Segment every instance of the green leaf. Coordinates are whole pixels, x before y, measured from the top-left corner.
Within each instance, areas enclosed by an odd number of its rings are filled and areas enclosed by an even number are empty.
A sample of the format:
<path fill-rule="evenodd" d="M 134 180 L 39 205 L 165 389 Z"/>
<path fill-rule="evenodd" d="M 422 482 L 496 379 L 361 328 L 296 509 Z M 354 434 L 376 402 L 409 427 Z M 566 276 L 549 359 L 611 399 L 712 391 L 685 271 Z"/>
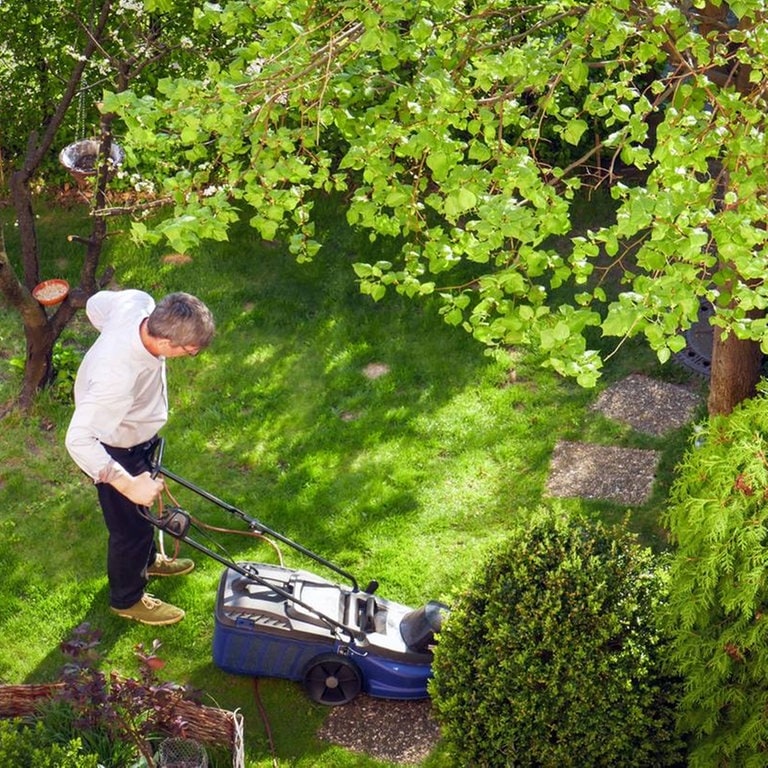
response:
<path fill-rule="evenodd" d="M 446 322 L 450 325 L 456 326 L 462 323 L 463 318 L 463 314 L 461 310 L 454 307 L 444 314 L 444 318 Z"/>
<path fill-rule="evenodd" d="M 569 143 L 576 146 L 580 141 L 583 135 L 588 128 L 587 122 L 581 119 L 576 119 L 568 122 L 565 127 L 563 134 L 564 139 Z"/>
<path fill-rule="evenodd" d="M 370 277 L 373 273 L 373 268 L 370 264 L 357 262 L 353 264 L 353 269 L 356 275 L 360 278 L 365 278 Z"/>
<path fill-rule="evenodd" d="M 454 219 L 469 210 L 475 207 L 477 202 L 477 197 L 470 189 L 462 188 L 457 191 L 451 193 L 446 196 L 444 208 L 446 214 L 449 218 Z"/>
<path fill-rule="evenodd" d="M 386 205 L 396 208 L 399 206 L 404 204 L 409 201 L 411 196 L 406 190 L 400 189 L 392 189 L 387 195 L 385 199 Z"/>
<path fill-rule="evenodd" d="M 569 326 L 564 322 L 559 322 L 552 328 L 542 328 L 540 335 L 540 341 L 543 350 L 548 351 L 559 349 L 562 346 L 563 342 L 567 340 L 571 333 Z"/>
<path fill-rule="evenodd" d="M 452 167 L 448 155 L 441 152 L 431 152 L 427 157 L 426 163 L 434 175 L 435 180 L 440 181 L 444 180 L 447 176 L 448 172 Z"/>
<path fill-rule="evenodd" d="M 484 163 L 491 159 L 493 155 L 489 147 L 485 143 L 478 141 L 472 141 L 469 146 L 468 157 L 472 160 Z"/>
<path fill-rule="evenodd" d="M 607 336 L 620 337 L 637 328 L 639 322 L 643 316 L 642 309 L 627 303 L 613 303 L 610 306 L 605 319 L 602 324 L 603 333 Z"/>
<path fill-rule="evenodd" d="M 386 288 L 383 284 L 379 283 L 372 287 L 371 292 L 372 298 L 376 301 L 380 301 L 385 296 L 386 292 Z"/>

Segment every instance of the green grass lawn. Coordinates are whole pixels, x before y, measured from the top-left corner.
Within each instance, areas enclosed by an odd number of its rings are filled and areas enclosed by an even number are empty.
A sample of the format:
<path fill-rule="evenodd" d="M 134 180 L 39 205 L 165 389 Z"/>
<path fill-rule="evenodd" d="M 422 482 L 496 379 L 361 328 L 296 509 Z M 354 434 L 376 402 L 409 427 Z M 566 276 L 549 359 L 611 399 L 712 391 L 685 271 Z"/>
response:
<path fill-rule="evenodd" d="M 350 265 L 376 247 L 351 231 L 328 209 L 323 215 L 331 238 L 312 264 L 297 265 L 281 243 L 264 243 L 246 225 L 233 231 L 230 242 L 201 247 L 189 263 L 169 263 L 162 248 L 139 249 L 122 236 L 110 239 L 104 262 L 114 265 L 116 285 L 144 289 L 158 296 L 180 289 L 199 295 L 213 309 L 219 329 L 213 345 L 195 359 L 169 360 L 170 420 L 166 430 L 165 466 L 355 574 L 361 583 L 377 578 L 382 596 L 414 606 L 430 599 L 446 599 L 513 523 L 541 501 L 553 447 L 558 439 L 582 439 L 663 451 L 662 475 L 652 501 L 637 509 L 575 499 L 565 503 L 602 519 L 625 523 L 653 547 L 664 546 L 657 522 L 674 465 L 686 442 L 686 431 L 655 440 L 618 427 L 587 410 L 599 392 L 581 389 L 518 353 L 493 357 L 462 331 L 443 324 L 433 305 L 390 296 L 377 304 L 359 294 Z M 0 632 L 0 681 L 10 683 L 52 681 L 63 662 L 57 646 L 84 620 L 103 630 L 102 651 L 117 670 L 135 674 L 134 645 L 160 638 L 165 677 L 204 689 L 207 703 L 244 712 L 248 766 L 272 766 L 273 760 L 250 680 L 224 674 L 211 664 L 214 601 L 221 565 L 197 555 L 198 568 L 187 578 L 153 583 L 153 593 L 188 610 L 180 626 L 153 629 L 119 619 L 108 612 L 105 571 L 105 532 L 93 487 L 66 455 L 62 441 L 72 408 L 67 379 L 95 334 L 81 317 L 62 338 L 60 386 L 42 395 L 30 414 L 13 412 L 0 423 Z M 280 766 L 335 768 L 388 765 L 317 740 L 314 734 L 329 711 L 310 702 L 295 683 L 262 679 L 259 687 Z M 45 277 L 77 278 L 82 247 L 67 241 L 66 234 L 87 232 L 87 211 L 77 207 L 43 210 L 39 220 Z M 21 374 L 12 362 L 23 354 L 23 338 L 17 318 L 0 303 L 0 403 L 17 392 Z M 660 369 L 642 345 L 629 343 L 610 363 L 604 385 L 634 370 L 679 377 L 675 369 Z M 245 536 L 212 534 L 204 542 L 236 560 L 275 560 L 272 548 Z M 170 485 L 180 505 L 209 524 L 244 529 L 238 521 L 186 490 Z M 283 546 L 282 553 L 288 565 L 317 567 Z M 5 230 L 9 253 L 17 246 L 11 225 Z M 442 766 L 439 748 L 423 765 Z"/>

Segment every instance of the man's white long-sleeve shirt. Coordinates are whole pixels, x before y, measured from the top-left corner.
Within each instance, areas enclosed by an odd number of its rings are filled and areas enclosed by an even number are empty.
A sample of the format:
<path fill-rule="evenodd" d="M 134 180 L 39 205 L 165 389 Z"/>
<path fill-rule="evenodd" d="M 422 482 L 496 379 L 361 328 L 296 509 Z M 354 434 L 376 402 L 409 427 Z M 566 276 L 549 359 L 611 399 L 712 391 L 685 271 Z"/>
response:
<path fill-rule="evenodd" d="M 100 291 L 89 299 L 86 306 L 86 314 L 100 335 L 83 359 L 74 386 L 75 410 L 68 429 L 65 442 L 68 452 L 79 467 L 96 482 L 109 482 L 120 469 L 101 444 L 127 448 L 150 440 L 167 421 L 168 413 L 165 358 L 153 356 L 143 345 L 140 333 L 141 322 L 154 310 L 155 303 L 152 297 L 138 290 Z"/>

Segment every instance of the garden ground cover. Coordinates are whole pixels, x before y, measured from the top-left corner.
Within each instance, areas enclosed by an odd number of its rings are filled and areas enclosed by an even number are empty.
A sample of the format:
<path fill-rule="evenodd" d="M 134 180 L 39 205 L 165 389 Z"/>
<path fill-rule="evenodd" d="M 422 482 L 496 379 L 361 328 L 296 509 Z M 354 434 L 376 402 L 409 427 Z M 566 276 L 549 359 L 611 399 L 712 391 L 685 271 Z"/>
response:
<path fill-rule="evenodd" d="M 563 502 L 608 521 L 625 523 L 653 547 L 665 546 L 657 521 L 674 465 L 687 441 L 688 424 L 663 437 L 645 434 L 591 410 L 599 391 L 586 391 L 540 367 L 535 359 L 511 349 L 492 358 L 461 330 L 443 324 L 432 305 L 390 296 L 375 304 L 358 292 L 351 265 L 377 247 L 347 229 L 330 208 L 323 215 L 326 245 L 312 264 L 295 264 L 282 243 L 264 243 L 246 226 L 235 229 L 229 243 L 206 245 L 185 260 L 158 248 L 139 248 L 120 235 L 111 239 L 104 261 L 116 267 L 114 287 L 137 287 L 157 295 L 180 289 L 200 295 L 214 310 L 219 331 L 212 347 L 196 358 L 168 363 L 172 416 L 164 432 L 168 467 L 357 575 L 362 583 L 376 577 L 383 596 L 415 606 L 429 599 L 446 600 L 510 526 L 541 500 L 558 439 L 660 451 L 657 481 L 650 499 L 639 507 L 574 497 Z M 185 607 L 188 617 L 177 627 L 153 629 L 121 620 L 108 613 L 104 569 L 105 536 L 92 485 L 80 475 L 63 450 L 63 436 L 71 410 L 71 374 L 95 334 L 81 316 L 66 333 L 57 355 L 62 368 L 58 387 L 42 396 L 28 415 L 12 411 L 3 420 L 0 453 L 0 628 L 5 642 L 0 652 L 0 682 L 51 681 L 63 663 L 58 644 L 84 620 L 103 630 L 102 651 L 121 672 L 135 673 L 134 645 L 161 639 L 166 678 L 191 683 L 205 692 L 205 703 L 243 710 L 249 767 L 262 767 L 277 764 L 326 768 L 391 765 L 317 737 L 330 712 L 311 703 L 294 683 L 260 680 L 257 692 L 270 726 L 265 728 L 251 679 L 228 676 L 211 664 L 212 613 L 221 566 L 196 555 L 198 566 L 190 576 L 151 585 L 157 595 Z M 80 253 L 66 235 L 87 230 L 86 209 L 44 208 L 40 219 L 45 275 L 77 281 Z M 9 400 L 20 381 L 16 361 L 23 356 L 23 336 L 15 317 L 0 304 L 0 403 Z M 609 368 L 604 387 L 638 370 L 675 381 L 683 374 L 672 368 L 660 369 L 643 349 L 628 343 Z M 231 559 L 271 559 L 272 549 L 245 536 L 213 536 Z M 213 525 L 237 527 L 229 516 L 174 488 L 180 504 Z M 443 765 L 439 747 L 419 764 L 432 768 Z M 315 567 L 284 550 L 290 565 Z M 16 242 L 10 224 L 5 235 L 11 254 Z"/>

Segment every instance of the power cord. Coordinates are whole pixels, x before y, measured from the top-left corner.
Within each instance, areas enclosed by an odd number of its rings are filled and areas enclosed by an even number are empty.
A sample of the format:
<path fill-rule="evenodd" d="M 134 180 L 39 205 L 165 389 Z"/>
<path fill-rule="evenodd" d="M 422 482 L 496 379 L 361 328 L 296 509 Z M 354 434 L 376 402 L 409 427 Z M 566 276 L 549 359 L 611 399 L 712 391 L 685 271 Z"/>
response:
<path fill-rule="evenodd" d="M 177 559 L 180 546 L 180 538 L 186 535 L 190 525 L 194 525 L 196 528 L 212 532 L 245 536 L 258 539 L 270 545 L 275 552 L 280 566 L 285 565 L 282 553 L 276 542 L 261 532 L 255 531 L 246 531 L 211 525 L 191 515 L 181 507 L 166 485 L 163 490 L 167 496 L 171 506 L 166 509 L 162 493 L 158 498 L 158 508 L 156 517 L 152 516 L 152 521 L 159 529 L 159 549 L 161 556 L 166 557 L 163 534 L 166 530 L 175 538 L 174 553 L 173 557 L 167 559 Z"/>

